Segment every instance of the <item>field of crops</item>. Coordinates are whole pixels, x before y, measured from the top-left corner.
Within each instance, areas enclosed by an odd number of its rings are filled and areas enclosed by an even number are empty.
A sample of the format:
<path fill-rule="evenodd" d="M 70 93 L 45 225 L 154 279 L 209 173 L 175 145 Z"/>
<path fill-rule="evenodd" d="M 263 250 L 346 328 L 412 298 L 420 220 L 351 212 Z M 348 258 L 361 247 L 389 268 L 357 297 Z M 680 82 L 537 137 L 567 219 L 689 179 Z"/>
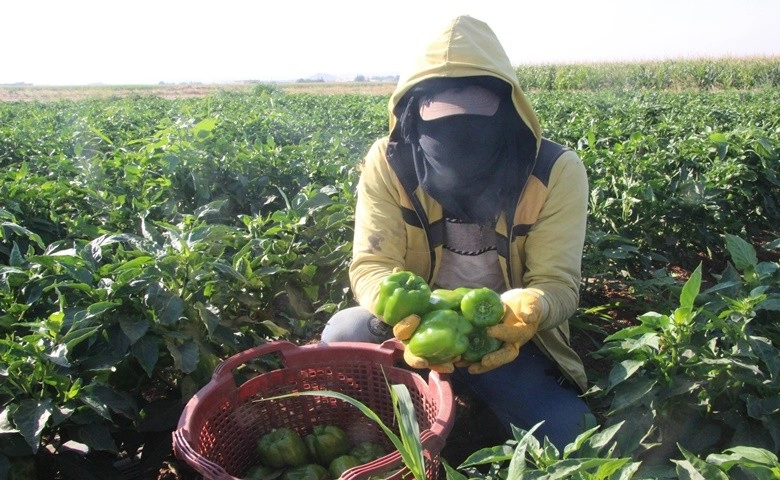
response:
<path fill-rule="evenodd" d="M 352 302 L 345 270 L 350 259 L 354 190 L 360 160 L 373 140 L 387 132 L 387 93 L 292 93 L 277 85 L 257 85 L 242 90 L 216 90 L 204 96 L 169 98 L 146 94 L 0 102 L 0 478 L 63 478 L 196 478 L 170 454 L 171 436 L 183 404 L 208 381 L 216 363 L 228 356 L 269 340 L 287 339 L 300 344 L 315 341 L 330 313 Z M 586 359 L 592 387 L 587 396 L 598 415 L 599 430 L 564 454 L 525 440 L 516 445 L 528 477 L 569 478 L 780 478 L 780 137 L 780 59 L 753 61 L 668 62 L 611 68 L 582 66 L 542 66 L 517 70 L 548 137 L 577 149 L 586 164 L 591 184 L 590 217 L 584 257 L 581 307 L 572 322 L 576 346 Z M 490 457 L 494 474 L 507 472 L 511 453 Z M 462 467 L 463 478 L 497 478 L 471 467 Z"/>

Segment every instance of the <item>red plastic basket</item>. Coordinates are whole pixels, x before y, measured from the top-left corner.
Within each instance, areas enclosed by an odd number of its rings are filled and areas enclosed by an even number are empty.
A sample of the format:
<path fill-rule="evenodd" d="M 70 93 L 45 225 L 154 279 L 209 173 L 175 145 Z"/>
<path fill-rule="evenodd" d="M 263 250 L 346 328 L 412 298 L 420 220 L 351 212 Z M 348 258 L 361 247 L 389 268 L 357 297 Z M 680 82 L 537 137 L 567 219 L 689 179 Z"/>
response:
<path fill-rule="evenodd" d="M 339 478 L 354 480 L 376 477 L 395 479 L 411 478 L 411 474 L 402 462 L 400 454 L 378 426 L 347 402 L 323 396 L 295 396 L 273 401 L 257 401 L 263 398 L 301 391 L 332 390 L 348 395 L 364 403 L 379 416 L 386 425 L 395 427 L 394 410 L 387 384 L 405 384 L 414 404 L 426 458 L 426 474 L 429 479 L 439 479 L 439 455 L 454 422 L 454 402 L 450 382 L 431 371 L 426 380 L 403 365 L 402 346 L 393 339 L 380 345 L 361 343 L 336 343 L 299 346 L 284 341 L 268 343 L 232 356 L 217 366 L 210 381 L 185 406 L 173 435 L 174 453 L 207 479 L 237 480 L 259 461 L 255 447 L 260 437 L 275 428 L 290 427 L 302 434 L 308 433 L 316 424 L 333 424 L 345 429 L 353 441 L 372 441 L 385 446 L 390 453 L 372 462 L 348 470 Z M 238 384 L 234 379 L 234 373 L 241 367 L 268 355 L 278 356 L 281 368 L 262 373 Z"/>

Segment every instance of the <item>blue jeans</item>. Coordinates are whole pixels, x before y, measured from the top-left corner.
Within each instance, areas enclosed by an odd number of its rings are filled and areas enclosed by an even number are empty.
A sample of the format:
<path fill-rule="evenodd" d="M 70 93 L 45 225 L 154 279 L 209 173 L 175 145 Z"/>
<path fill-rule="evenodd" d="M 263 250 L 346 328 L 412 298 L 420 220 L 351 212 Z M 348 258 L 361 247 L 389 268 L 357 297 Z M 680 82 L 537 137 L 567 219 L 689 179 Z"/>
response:
<path fill-rule="evenodd" d="M 545 421 L 534 433 L 538 439 L 546 437 L 561 450 L 585 430 L 585 418 L 591 414 L 589 407 L 581 397 L 578 390 L 563 377 L 557 367 L 532 341 L 520 348 L 520 353 L 516 360 L 493 370 L 480 374 L 472 375 L 464 368 L 457 368 L 450 378 L 456 392 L 467 391 L 485 403 L 507 429 L 507 436 L 511 425 L 527 430 L 540 422 Z M 380 343 L 392 337 L 391 329 L 362 307 L 353 307 L 335 313 L 322 330 L 321 341 L 325 343 L 343 341 Z"/>

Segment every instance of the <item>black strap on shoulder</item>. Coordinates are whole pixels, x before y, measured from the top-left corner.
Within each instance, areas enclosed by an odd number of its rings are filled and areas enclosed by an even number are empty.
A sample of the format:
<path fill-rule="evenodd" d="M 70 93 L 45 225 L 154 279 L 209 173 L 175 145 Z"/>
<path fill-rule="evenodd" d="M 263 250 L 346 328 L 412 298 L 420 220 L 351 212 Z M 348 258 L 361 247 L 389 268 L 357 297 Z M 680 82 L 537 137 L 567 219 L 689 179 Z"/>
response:
<path fill-rule="evenodd" d="M 537 154 L 532 173 L 532 175 L 537 177 L 546 187 L 549 181 L 552 169 L 558 159 L 562 154 L 571 149 L 543 137 Z M 512 217 L 507 216 L 507 223 L 511 226 L 508 236 L 498 236 L 497 253 L 505 258 L 505 262 L 507 267 L 507 275 L 510 280 L 513 278 L 512 271 L 512 265 L 510 259 L 510 247 L 515 237 L 527 235 L 531 229 L 531 225 L 519 224 L 521 225 L 512 225 Z M 515 285 L 511 285 L 510 288 L 515 288 Z"/>
<path fill-rule="evenodd" d="M 560 156 L 565 152 L 571 149 L 543 137 L 532 174 L 540 180 L 545 186 L 548 184 L 551 172 L 554 165 Z"/>

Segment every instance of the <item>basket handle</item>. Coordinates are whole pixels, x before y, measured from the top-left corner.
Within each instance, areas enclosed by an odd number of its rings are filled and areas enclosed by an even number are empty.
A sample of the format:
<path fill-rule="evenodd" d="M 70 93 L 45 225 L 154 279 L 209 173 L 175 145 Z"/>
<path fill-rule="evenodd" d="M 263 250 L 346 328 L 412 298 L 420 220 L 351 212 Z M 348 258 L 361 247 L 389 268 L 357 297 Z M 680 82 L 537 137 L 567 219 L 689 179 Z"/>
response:
<path fill-rule="evenodd" d="M 212 381 L 217 381 L 227 375 L 231 375 L 233 370 L 253 359 L 279 352 L 284 357 L 285 353 L 298 348 L 295 344 L 287 341 L 274 341 L 245 350 L 226 359 L 217 365 L 212 375 Z"/>

